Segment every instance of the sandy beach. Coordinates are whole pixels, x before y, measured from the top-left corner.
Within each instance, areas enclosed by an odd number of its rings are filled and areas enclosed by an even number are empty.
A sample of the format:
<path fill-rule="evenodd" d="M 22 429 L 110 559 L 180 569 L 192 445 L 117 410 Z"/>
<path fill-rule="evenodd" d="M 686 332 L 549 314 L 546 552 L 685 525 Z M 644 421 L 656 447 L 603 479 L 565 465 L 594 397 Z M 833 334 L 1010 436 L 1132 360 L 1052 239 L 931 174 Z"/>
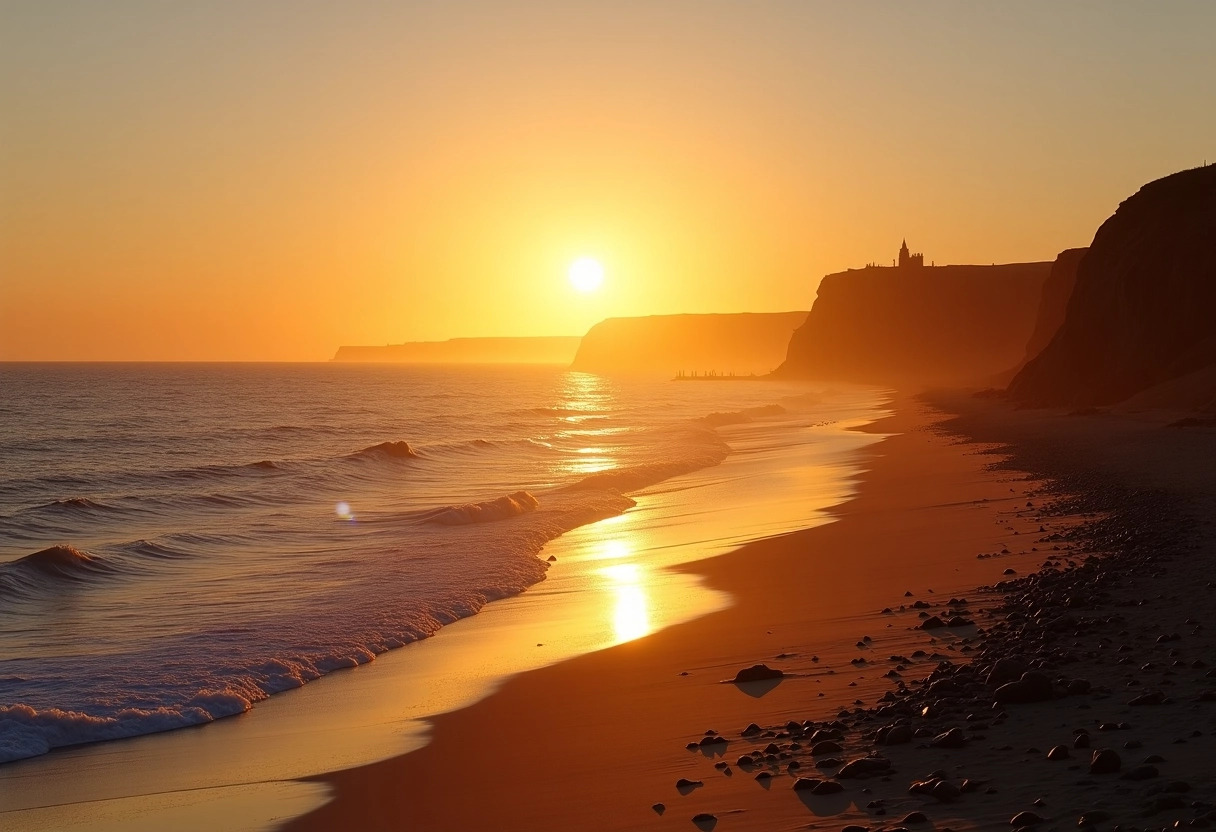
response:
<path fill-rule="evenodd" d="M 1083 518 L 1044 510 L 1043 484 L 1010 465 L 1060 477 L 1061 487 L 1090 491 L 1076 511 L 1148 510 L 1154 535 L 1170 524 L 1159 495 L 1148 509 L 1116 487 L 1117 477 L 1146 476 L 1164 438 L 1186 444 L 1211 438 L 1135 418 L 1077 419 L 959 399 L 971 411 L 948 426 L 986 444 L 935 428 L 945 414 L 923 402 L 904 399 L 894 416 L 867 429 L 892 435 L 873 447 L 861 491 L 833 524 L 752 544 L 728 555 L 689 566 L 735 601 L 729 609 L 642 639 L 513 678 L 493 695 L 469 708 L 436 718 L 431 743 L 415 753 L 322 778 L 334 791 L 334 801 L 286 827 L 293 830 L 435 828 L 639 828 L 682 827 L 704 812 L 700 825 L 745 829 L 890 825 L 910 811 L 925 811 L 937 824 L 997 826 L 1024 809 L 1067 827 L 1087 808 L 1140 814 L 1146 789 L 1179 779 L 1211 796 L 1211 775 L 1200 762 L 1210 750 L 1209 711 L 1194 700 L 1205 688 L 1203 667 L 1190 667 L 1206 650 L 1186 607 L 1163 581 L 1194 578 L 1171 574 L 1157 562 L 1184 544 L 1171 535 L 1165 552 L 1118 552 L 1113 558 L 1149 558 L 1153 569 L 1122 572 L 1117 586 L 1074 602 L 1073 620 L 1055 621 L 1040 606 L 1030 624 L 1015 624 L 996 612 L 1012 592 L 1010 611 L 1043 598 L 1034 579 L 977 595 L 976 589 L 1030 574 L 1048 558 L 1079 565 L 1088 537 L 1070 532 Z M 974 649 L 984 667 L 999 648 L 1054 676 L 1050 702 L 996 707 L 981 676 L 928 699 L 933 715 L 922 719 L 920 684 L 944 659 L 962 667 Z M 891 772 L 876 781 L 850 781 L 840 794 L 813 797 L 792 788 L 797 775 L 830 779 L 843 762 L 873 750 L 874 730 L 903 718 L 918 736 L 886 752 Z M 1110 778 L 1086 782 L 1089 751 L 1073 750 L 1067 762 L 1047 761 L 1048 751 L 1083 730 L 1120 751 L 1124 774 L 1155 752 L 1167 760 L 1148 784 Z M 949 801 L 907 793 L 910 784 L 940 769 L 948 780 L 984 781 L 986 794 Z M 787 674 L 772 689 L 746 691 L 722 680 L 759 661 Z M 784 729 L 791 719 L 841 728 L 840 752 L 811 755 L 810 731 Z M 942 618 L 946 600 L 964 594 L 968 603 L 949 608 L 975 624 L 924 631 L 918 601 Z M 899 682 L 907 685 L 907 704 L 878 715 L 868 710 Z M 961 750 L 931 747 L 930 738 L 959 725 L 967 732 Z M 780 747 L 768 765 L 737 766 L 738 757 L 774 742 Z M 1174 705 L 1142 708 L 1127 704 L 1137 692 L 1162 689 Z M 1071 655 L 1063 655 L 1039 629 L 1076 630 Z M 1011 461 L 994 471 L 991 451 L 999 440 L 1021 442 Z M 1100 464 L 1112 438 L 1133 449 L 1113 466 Z M 1090 693 L 1063 698 L 1062 678 L 1086 678 Z M 728 740 L 686 750 L 712 730 Z M 740 736 L 750 722 L 772 731 L 768 736 Z M 1186 649 L 1169 658 L 1173 635 L 1184 633 Z M 977 626 L 999 647 L 980 653 Z M 1137 592 L 1174 601 L 1132 605 Z M 1131 725 L 1112 740 L 1099 728 Z M 1172 480 L 1202 486 L 1202 465 L 1194 477 Z M 676 789 L 681 777 L 702 785 Z"/>
<path fill-rule="evenodd" d="M 996 827 L 1029 810 L 1060 828 L 1073 826 L 1083 811 L 1104 810 L 1137 826 L 1204 814 L 1189 804 L 1212 796 L 1210 705 L 1194 701 L 1211 681 L 1201 663 L 1211 647 L 1179 593 L 1194 571 L 1168 571 L 1193 545 L 1170 535 L 1156 551 L 1144 553 L 1145 539 L 1114 535 L 1108 543 L 1134 549 L 1095 559 L 1110 566 L 1112 586 L 1075 601 L 1071 621 L 1038 609 L 1028 625 L 1010 622 L 1048 591 L 1025 577 L 1051 557 L 1063 567 L 1082 562 L 1094 539 L 1073 531 L 1087 515 L 1124 506 L 1155 536 L 1175 520 L 1165 510 L 1206 492 L 1204 465 L 1171 483 L 1186 485 L 1189 495 L 1144 497 L 1154 463 L 1188 457 L 1187 448 L 1211 443 L 1212 434 L 1163 427 L 1160 418 L 1073 417 L 955 398 L 949 406 L 969 411 L 941 428 L 945 413 L 921 401 L 903 399 L 895 415 L 867 429 L 892 435 L 873 447 L 861 491 L 829 525 L 764 541 L 691 567 L 735 600 L 729 609 L 639 640 L 514 678 L 477 705 L 437 718 L 429 746 L 408 755 L 322 778 L 335 791 L 332 802 L 286 827 L 292 830 L 437 828 L 685 828 L 697 817 L 702 828 L 753 829 L 897 825 L 909 812 L 922 811 L 935 825 Z M 975 684 L 927 697 L 919 684 L 945 659 L 961 667 L 978 647 L 977 624 L 993 646 L 975 664 L 986 667 L 993 654 L 1017 652 L 1055 679 L 1050 701 L 995 707 L 979 672 Z M 838 779 L 845 791 L 820 797 L 792 788 L 797 776 L 831 779 L 842 762 L 873 751 L 875 729 L 902 719 L 917 733 L 911 742 L 883 749 L 891 771 L 875 780 Z M 1091 746 L 1117 748 L 1124 775 L 1135 768 L 1143 781 L 1088 774 L 1090 750 L 1072 748 L 1081 730 L 1092 736 Z M 955 609 L 975 625 L 924 631 L 913 604 L 924 602 L 939 616 L 947 598 L 968 595 Z M 935 771 L 953 785 L 983 782 L 981 793 L 944 800 L 907 791 Z M 770 690 L 748 691 L 722 681 L 760 661 L 787 674 Z M 841 728 L 841 751 L 811 754 L 810 732 L 783 728 L 791 720 Z M 1060 478 L 1056 489 L 1088 490 L 1085 498 L 1045 512 L 1044 478 L 1030 478 L 1020 467 Z M 878 715 L 870 710 L 898 682 L 907 684 L 909 706 Z M 769 764 L 739 766 L 737 758 L 774 742 L 781 748 Z M 930 739 L 954 726 L 965 730 L 964 748 L 933 748 Z M 1135 693 L 1165 690 L 1164 706 L 1130 706 Z M 1086 678 L 1090 693 L 1065 697 L 1062 678 Z M 1180 780 L 1192 789 L 1184 799 L 1162 799 L 1163 788 Z M 1134 820 L 1156 801 L 1175 807 L 1149 821 Z M 1065 654 L 1039 631 L 1047 628 L 1074 646 Z M 1012 456 L 992 455 L 998 441 L 1018 441 Z M 750 722 L 770 730 L 767 736 L 740 736 Z M 1071 749 L 1066 761 L 1046 759 L 1057 744 Z M 698 745 L 709 730 L 728 740 Z M 930 719 L 918 716 L 925 702 L 935 709 Z M 1127 449 L 1112 461 L 1111 442 Z M 680 778 L 702 784 L 676 789 Z M 1140 764 L 1155 754 L 1168 762 Z M 1010 592 L 1010 609 L 996 613 Z"/>

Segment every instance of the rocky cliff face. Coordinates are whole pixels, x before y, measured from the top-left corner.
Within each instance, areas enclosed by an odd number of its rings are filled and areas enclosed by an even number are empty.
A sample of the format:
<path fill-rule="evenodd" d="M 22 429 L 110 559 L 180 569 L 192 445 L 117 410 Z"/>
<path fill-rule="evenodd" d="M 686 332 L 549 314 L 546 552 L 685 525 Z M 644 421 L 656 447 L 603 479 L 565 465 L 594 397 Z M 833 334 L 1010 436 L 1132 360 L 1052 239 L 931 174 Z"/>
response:
<path fill-rule="evenodd" d="M 1075 285 L 1078 267 L 1088 248 L 1066 249 L 1058 255 L 1044 284 L 1036 318 L 1035 328 L 1026 346 L 1024 362 L 1031 360 L 1043 350 L 1059 329 L 1065 318 L 1067 306 Z"/>
<path fill-rule="evenodd" d="M 570 369 L 603 374 L 622 373 L 673 376 L 682 371 L 687 372 L 747 375 L 768 373 L 781 362 L 792 332 L 807 318 L 804 312 L 666 315 L 630 318 L 611 318 L 594 325 L 583 338 Z"/>
<path fill-rule="evenodd" d="M 992 377 L 1020 363 L 1033 330 L 1044 284 L 1053 266 L 1050 262 L 983 266 L 955 266 L 904 268 L 869 268 L 828 275 L 822 280 L 812 312 L 790 341 L 787 358 L 776 375 L 794 378 L 817 378 L 912 387 L 940 384 L 990 383 Z"/>
<path fill-rule="evenodd" d="M 1144 186 L 1102 224 L 1080 265 L 1063 324 L 1042 351 L 1021 370 L 1008 388 L 1013 399 L 1036 405 L 1102 405 L 1122 401 L 1149 388 L 1194 373 L 1216 363 L 1216 166 L 1180 172 Z"/>

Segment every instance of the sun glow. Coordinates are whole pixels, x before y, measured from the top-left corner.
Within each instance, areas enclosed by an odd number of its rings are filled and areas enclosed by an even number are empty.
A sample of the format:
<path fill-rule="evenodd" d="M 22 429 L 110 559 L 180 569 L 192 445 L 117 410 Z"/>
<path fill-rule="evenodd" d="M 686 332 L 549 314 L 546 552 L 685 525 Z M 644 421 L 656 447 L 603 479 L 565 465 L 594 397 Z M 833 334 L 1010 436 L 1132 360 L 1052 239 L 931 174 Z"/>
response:
<path fill-rule="evenodd" d="M 568 271 L 568 278 L 572 286 L 580 292 L 587 293 L 596 291 L 602 284 L 604 277 L 604 267 L 596 260 L 589 257 L 581 257 L 571 264 Z"/>

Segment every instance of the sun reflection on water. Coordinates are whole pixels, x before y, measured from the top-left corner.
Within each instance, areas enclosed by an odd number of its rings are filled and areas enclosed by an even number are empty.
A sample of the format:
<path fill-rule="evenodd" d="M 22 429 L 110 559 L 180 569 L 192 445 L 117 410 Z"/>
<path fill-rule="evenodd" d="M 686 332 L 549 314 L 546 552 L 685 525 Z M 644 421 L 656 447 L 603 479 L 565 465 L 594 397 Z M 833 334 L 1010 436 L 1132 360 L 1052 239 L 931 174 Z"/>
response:
<path fill-rule="evenodd" d="M 600 571 L 610 582 L 609 587 L 616 596 L 612 611 L 613 628 L 617 643 L 633 640 L 649 634 L 651 630 L 648 596 L 644 588 L 644 572 L 636 564 L 626 563 L 620 563 L 604 567 Z"/>

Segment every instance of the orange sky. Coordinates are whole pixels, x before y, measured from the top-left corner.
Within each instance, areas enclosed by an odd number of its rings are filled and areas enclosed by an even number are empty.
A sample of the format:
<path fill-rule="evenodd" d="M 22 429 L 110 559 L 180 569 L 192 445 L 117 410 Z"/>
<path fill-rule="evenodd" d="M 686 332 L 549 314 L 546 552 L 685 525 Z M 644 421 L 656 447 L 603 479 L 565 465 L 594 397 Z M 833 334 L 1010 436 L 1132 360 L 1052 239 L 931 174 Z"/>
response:
<path fill-rule="evenodd" d="M 1215 3 L 937 3 L 499 2 L 63 3 L 40 0 L 0 4 L 0 360 L 326 360 L 337 346 L 481 335 L 579 334 L 604 316 L 660 313 L 807 309 L 821 274 L 892 257 L 902 236 L 937 263 L 1048 259 L 1064 247 L 1087 244 L 1098 224 L 1141 183 L 1216 156 Z M 601 260 L 608 274 L 600 292 L 579 296 L 566 283 L 566 266 L 583 254 Z"/>

